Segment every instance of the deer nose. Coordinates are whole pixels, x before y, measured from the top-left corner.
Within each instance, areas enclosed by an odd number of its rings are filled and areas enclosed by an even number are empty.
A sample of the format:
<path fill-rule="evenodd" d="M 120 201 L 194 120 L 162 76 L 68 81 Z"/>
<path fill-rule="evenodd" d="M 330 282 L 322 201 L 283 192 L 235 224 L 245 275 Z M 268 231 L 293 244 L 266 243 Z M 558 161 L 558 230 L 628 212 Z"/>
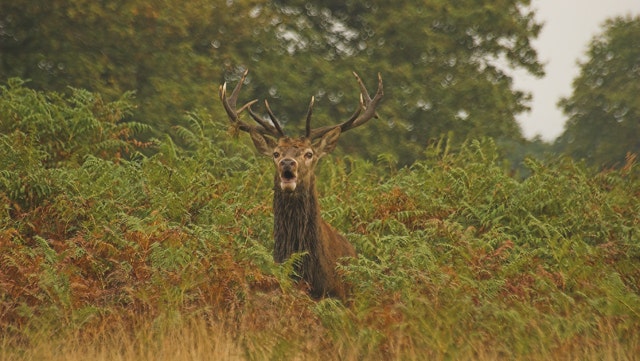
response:
<path fill-rule="evenodd" d="M 290 158 L 285 158 L 280 161 L 280 166 L 284 168 L 294 168 L 297 166 L 297 162 L 294 159 Z"/>

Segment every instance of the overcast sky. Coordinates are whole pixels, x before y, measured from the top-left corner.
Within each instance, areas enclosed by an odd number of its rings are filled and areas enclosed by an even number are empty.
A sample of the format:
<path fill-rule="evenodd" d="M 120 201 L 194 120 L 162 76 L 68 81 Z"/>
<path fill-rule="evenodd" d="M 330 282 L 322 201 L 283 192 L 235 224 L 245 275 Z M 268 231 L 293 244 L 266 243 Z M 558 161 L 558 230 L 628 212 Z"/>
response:
<path fill-rule="evenodd" d="M 563 127 L 566 117 L 555 105 L 560 98 L 570 96 L 572 91 L 571 83 L 579 74 L 579 69 L 576 63 L 578 59 L 585 60 L 584 55 L 593 36 L 601 32 L 601 26 L 606 19 L 620 15 L 640 15 L 640 0 L 532 0 L 532 6 L 536 11 L 538 21 L 544 22 L 544 26 L 538 38 L 532 45 L 538 50 L 539 59 L 545 66 L 546 75 L 541 80 L 520 72 L 514 73 L 516 88 L 532 92 L 531 112 L 520 115 L 518 119 L 526 137 L 531 138 L 539 134 L 545 141 L 553 140 L 563 132 Z"/>

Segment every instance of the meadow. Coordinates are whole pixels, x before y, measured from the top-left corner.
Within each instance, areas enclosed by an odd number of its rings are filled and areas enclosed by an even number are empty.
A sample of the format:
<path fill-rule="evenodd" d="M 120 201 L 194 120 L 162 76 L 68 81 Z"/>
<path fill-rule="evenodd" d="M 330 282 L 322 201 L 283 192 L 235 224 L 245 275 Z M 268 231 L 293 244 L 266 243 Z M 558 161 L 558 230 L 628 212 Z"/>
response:
<path fill-rule="evenodd" d="M 185 126 L 174 128 L 175 136 L 141 143 L 135 136 L 148 128 L 127 120 L 134 111 L 127 94 L 116 102 L 105 102 L 98 95 L 75 89 L 68 95 L 32 91 L 15 80 L 0 89 L 0 360 L 498 360 L 634 360 L 640 353 L 640 173 L 634 154 L 616 169 L 594 171 L 568 158 L 526 159 L 522 174 L 512 174 L 492 139 L 469 140 L 461 148 L 449 149 L 446 138 L 425 146 L 424 153 L 412 166 L 399 168 L 393 158 L 382 153 L 375 163 L 339 153 L 321 160 L 318 186 L 324 218 L 349 238 L 359 255 L 341 270 L 353 289 L 347 304 L 334 299 L 313 300 L 291 276 L 296 259 L 280 265 L 272 262 L 272 170 L 269 161 L 256 155 L 248 139 L 230 130 L 224 117 L 197 110 L 185 116 Z"/>

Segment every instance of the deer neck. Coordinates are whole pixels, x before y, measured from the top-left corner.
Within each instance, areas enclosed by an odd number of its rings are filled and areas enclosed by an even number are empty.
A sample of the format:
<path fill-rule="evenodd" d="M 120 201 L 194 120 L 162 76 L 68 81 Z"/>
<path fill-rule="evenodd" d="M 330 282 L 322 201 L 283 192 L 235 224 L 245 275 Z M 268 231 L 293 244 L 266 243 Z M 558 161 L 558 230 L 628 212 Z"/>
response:
<path fill-rule="evenodd" d="M 317 193 L 315 187 L 315 181 L 313 178 L 308 186 L 306 185 L 292 192 L 283 191 L 277 184 L 274 188 L 274 199 L 273 203 L 274 213 L 274 235 L 275 241 L 274 256 L 275 262 L 282 262 L 288 259 L 292 254 L 300 252 L 307 252 L 311 255 L 315 254 L 319 230 L 320 214 Z"/>

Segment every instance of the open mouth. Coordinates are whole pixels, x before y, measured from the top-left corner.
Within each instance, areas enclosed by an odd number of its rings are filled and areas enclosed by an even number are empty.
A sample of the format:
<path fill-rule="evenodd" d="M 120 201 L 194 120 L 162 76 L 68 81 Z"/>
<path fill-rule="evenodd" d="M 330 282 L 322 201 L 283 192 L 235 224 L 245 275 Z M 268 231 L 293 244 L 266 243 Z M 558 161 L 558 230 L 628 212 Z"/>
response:
<path fill-rule="evenodd" d="M 290 170 L 286 170 L 281 173 L 280 179 L 281 177 L 281 182 L 280 184 L 282 189 L 291 191 L 295 190 L 297 184 L 296 181 L 297 178 L 294 172 Z"/>
<path fill-rule="evenodd" d="M 286 181 L 290 181 L 295 179 L 296 178 L 295 174 L 291 171 L 290 170 L 286 170 L 282 173 L 282 177 L 281 178 Z"/>

